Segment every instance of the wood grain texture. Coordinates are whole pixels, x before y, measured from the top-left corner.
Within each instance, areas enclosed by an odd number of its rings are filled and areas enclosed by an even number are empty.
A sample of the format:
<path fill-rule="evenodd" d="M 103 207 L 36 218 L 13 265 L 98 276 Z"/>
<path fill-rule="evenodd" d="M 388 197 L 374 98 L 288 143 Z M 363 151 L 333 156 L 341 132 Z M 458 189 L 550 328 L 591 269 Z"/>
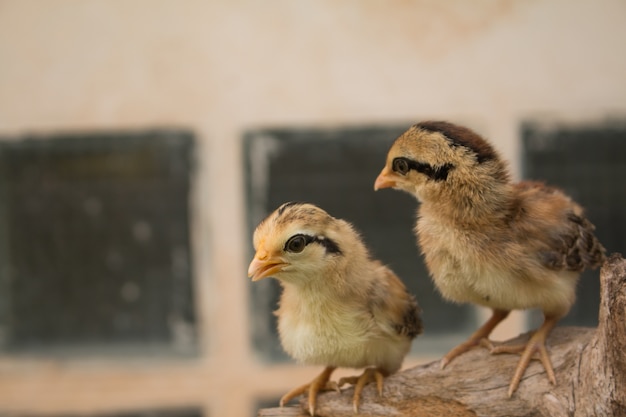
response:
<path fill-rule="evenodd" d="M 601 303 L 598 328 L 560 327 L 552 332 L 548 344 L 557 379 L 557 386 L 551 386 L 539 361 L 531 363 L 512 399 L 507 398 L 508 386 L 519 356 L 510 354 L 490 355 L 486 349 L 478 348 L 457 358 L 446 369 L 440 370 L 439 361 L 409 369 L 386 379 L 383 398 L 378 398 L 374 385 L 367 386 L 364 391 L 359 416 L 419 416 L 424 417 L 445 415 L 453 417 L 478 416 L 547 417 L 626 416 L 626 261 L 619 255 L 613 254 L 601 269 Z M 332 392 L 319 395 L 317 407 L 317 416 L 353 416 L 351 399 L 353 390 L 349 387 L 340 394 Z M 260 410 L 259 416 L 306 416 L 306 400 L 302 399 L 299 407 Z M 528 333 L 505 343 L 517 343 L 530 337 Z"/>

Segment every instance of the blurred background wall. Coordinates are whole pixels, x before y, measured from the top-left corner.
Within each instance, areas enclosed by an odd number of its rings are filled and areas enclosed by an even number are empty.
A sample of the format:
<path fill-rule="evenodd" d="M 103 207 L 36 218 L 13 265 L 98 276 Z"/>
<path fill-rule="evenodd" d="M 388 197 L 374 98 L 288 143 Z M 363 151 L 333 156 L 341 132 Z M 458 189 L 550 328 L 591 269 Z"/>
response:
<path fill-rule="evenodd" d="M 250 259 L 251 213 L 246 164 L 253 156 L 243 137 L 316 129 L 332 132 L 376 126 L 403 128 L 423 119 L 438 118 L 467 124 L 490 139 L 510 164 L 516 178 L 522 177 L 524 126 L 602 127 L 607 120 L 621 120 L 626 113 L 626 3 L 620 0 L 436 1 L 184 1 L 1 0 L 0 5 L 0 138 L 5 146 L 4 164 L 14 160 L 26 138 L 37 149 L 49 149 L 41 143 L 69 136 L 78 142 L 94 137 L 106 148 L 106 135 L 136 138 L 154 132 L 194 138 L 189 159 L 188 203 L 189 252 L 181 256 L 189 264 L 189 318 L 194 348 L 185 354 L 144 354 L 141 346 L 128 355 L 86 344 L 74 355 L 71 348 L 25 353 L 7 343 L 0 357 L 0 411 L 20 416 L 160 413 L 164 415 L 251 416 L 260 405 L 271 404 L 288 389 L 309 380 L 318 370 L 264 357 L 262 345 L 254 345 L 253 296 L 245 273 Z M 526 315 L 517 312 L 495 337 L 508 338 L 528 328 Z M 439 352 L 421 353 L 418 339 L 408 365 L 440 357 Z M 119 290 L 127 301 L 137 299 L 139 289 L 128 283 Z M 139 240 L 153 233 L 141 223 L 134 223 L 134 238 Z M 4 330 L 7 339 L 18 321 L 8 312 Z M 176 194 L 157 191 L 147 205 L 160 205 L 158 195 L 177 200 Z M 5 261 L 12 262 L 8 254 L 10 221 L 5 219 Z M 22 314 L 40 314 L 35 300 Z M 371 172 L 371 185 L 386 157 L 381 151 L 379 168 Z M 11 283 L 4 283 L 6 305 L 11 297 Z M 89 276 L 71 290 L 89 287 Z M 153 221 L 172 220 L 165 212 Z M 176 152 L 165 146 L 163 159 Z M 86 211 L 100 210 L 87 200 Z M 12 227 L 11 240 L 21 232 Z M 626 158 L 618 153 L 618 166 Z"/>

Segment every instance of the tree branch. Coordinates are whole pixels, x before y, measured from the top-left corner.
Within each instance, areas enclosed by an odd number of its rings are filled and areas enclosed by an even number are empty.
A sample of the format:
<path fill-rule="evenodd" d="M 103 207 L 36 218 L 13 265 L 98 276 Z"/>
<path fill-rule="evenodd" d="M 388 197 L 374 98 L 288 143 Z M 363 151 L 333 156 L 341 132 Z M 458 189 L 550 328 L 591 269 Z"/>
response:
<path fill-rule="evenodd" d="M 556 328 L 549 337 L 548 344 L 557 379 L 556 387 L 550 384 L 540 363 L 531 363 L 518 389 L 510 399 L 506 396 L 510 380 L 519 359 L 517 355 L 490 355 L 486 349 L 475 349 L 457 358 L 442 371 L 438 361 L 409 369 L 386 379 L 383 398 L 378 398 L 375 388 L 372 384 L 364 389 L 361 404 L 360 415 L 377 416 L 438 416 L 445 415 L 453 417 L 477 416 L 548 417 L 626 416 L 626 262 L 619 254 L 613 254 L 601 269 L 601 302 L 598 328 L 562 327 Z M 316 413 L 320 416 L 352 416 L 352 387 L 339 394 L 332 392 L 319 395 Z M 259 411 L 259 416 L 267 417 L 306 416 L 306 399 L 302 399 L 299 407 L 268 409 Z M 508 342 L 514 344 L 528 340 L 529 332 Z"/>

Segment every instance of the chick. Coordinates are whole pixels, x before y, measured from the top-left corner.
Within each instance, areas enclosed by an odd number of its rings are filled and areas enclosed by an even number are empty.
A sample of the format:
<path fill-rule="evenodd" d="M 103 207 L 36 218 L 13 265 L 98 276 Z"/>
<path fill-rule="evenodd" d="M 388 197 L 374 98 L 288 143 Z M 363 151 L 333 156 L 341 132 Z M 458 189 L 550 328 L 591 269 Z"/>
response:
<path fill-rule="evenodd" d="M 420 203 L 415 231 L 431 277 L 443 297 L 456 303 L 472 303 L 491 308 L 493 316 L 465 342 L 451 350 L 441 361 L 442 368 L 457 356 L 480 344 L 489 347 L 492 353 L 522 353 L 507 392 L 510 397 L 516 389 L 531 359 L 537 352 L 550 381 L 557 384 L 545 343 L 547 336 L 560 318 L 567 314 L 575 300 L 575 291 L 578 277 L 585 268 L 597 268 L 605 260 L 604 249 L 593 234 L 594 227 L 584 216 L 582 208 L 561 191 L 537 182 L 511 182 L 507 167 L 493 148 L 480 136 L 467 128 L 446 122 L 426 121 L 413 126 L 396 140 L 388 152 L 385 166 L 375 181 L 374 190 L 391 187 L 414 195 Z M 512 310 L 538 308 L 543 312 L 544 322 L 524 346 L 494 345 L 487 339 L 491 332 Z"/>
<path fill-rule="evenodd" d="M 377 260 L 373 260 L 359 235 L 348 222 L 332 217 L 319 207 L 308 203 L 290 202 L 282 205 L 259 224 L 254 233 L 253 240 L 256 253 L 249 266 L 248 274 L 254 282 L 267 277 L 275 277 L 283 288 L 277 313 L 280 342 L 287 353 L 301 363 L 326 366 L 323 372 L 309 383 L 296 388 L 284 395 L 279 402 L 281 406 L 293 398 L 308 391 L 309 413 L 314 416 L 317 393 L 322 390 L 337 389 L 345 383 L 354 384 L 353 408 L 357 413 L 362 389 L 368 382 L 376 381 L 379 395 L 382 395 L 383 378 L 399 370 L 414 338 L 422 332 L 420 310 L 414 297 L 408 293 L 402 282 L 392 271 Z M 337 367 L 366 368 L 360 376 L 339 379 L 339 384 L 330 381 L 331 374 Z"/>

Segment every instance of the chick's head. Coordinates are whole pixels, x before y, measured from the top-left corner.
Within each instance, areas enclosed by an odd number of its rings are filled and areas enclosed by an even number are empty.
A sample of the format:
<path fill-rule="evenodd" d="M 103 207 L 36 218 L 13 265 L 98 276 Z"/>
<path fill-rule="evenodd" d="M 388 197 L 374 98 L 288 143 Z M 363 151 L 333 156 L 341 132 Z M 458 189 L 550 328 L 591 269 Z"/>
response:
<path fill-rule="evenodd" d="M 320 208 L 311 204 L 290 202 L 282 205 L 259 224 L 254 233 L 253 242 L 256 253 L 248 268 L 248 275 L 255 281 L 268 277 L 290 282 L 303 282 L 325 276 L 328 272 L 339 267 L 342 263 L 346 250 L 354 250 L 347 247 L 346 237 L 354 233 L 349 225 L 344 221 L 334 218 Z"/>
<path fill-rule="evenodd" d="M 506 169 L 491 145 L 470 129 L 447 122 L 427 121 L 414 125 L 396 139 L 388 153 L 385 166 L 377 178 L 374 189 L 393 188 L 413 194 L 421 201 L 436 197 L 443 190 L 483 181 L 487 178 L 508 181 Z"/>

